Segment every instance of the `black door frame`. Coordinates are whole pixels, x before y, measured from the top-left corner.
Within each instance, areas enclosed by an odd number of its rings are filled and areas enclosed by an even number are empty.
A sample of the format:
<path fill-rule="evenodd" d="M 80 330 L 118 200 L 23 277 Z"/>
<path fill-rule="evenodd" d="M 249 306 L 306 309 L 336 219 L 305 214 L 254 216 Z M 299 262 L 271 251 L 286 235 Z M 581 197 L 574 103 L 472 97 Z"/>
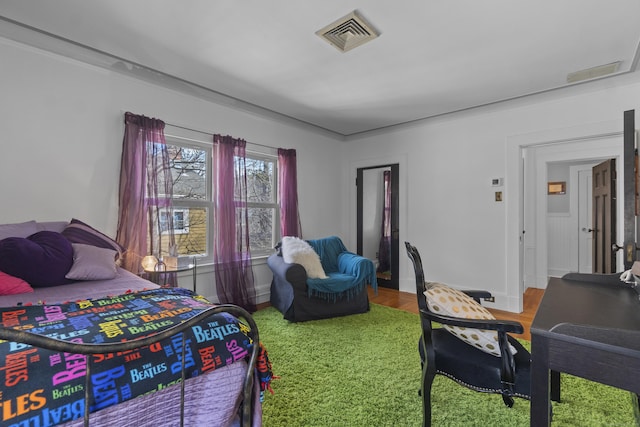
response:
<path fill-rule="evenodd" d="M 363 255 L 363 196 L 364 190 L 363 185 L 359 185 L 363 182 L 363 174 L 365 170 L 391 168 L 391 267 L 391 279 L 389 284 L 391 289 L 399 289 L 399 205 L 399 163 L 386 164 L 357 168 L 356 184 L 357 190 L 357 253 Z"/>
<path fill-rule="evenodd" d="M 638 202 L 636 194 L 638 186 L 636 172 L 636 167 L 637 151 L 635 145 L 635 110 L 628 110 L 623 112 L 623 136 L 624 190 L 624 241 L 623 243 L 624 253 L 623 257 L 625 270 L 631 269 L 634 262 L 638 257 L 638 243 L 640 240 L 640 216 L 638 216 Z"/>

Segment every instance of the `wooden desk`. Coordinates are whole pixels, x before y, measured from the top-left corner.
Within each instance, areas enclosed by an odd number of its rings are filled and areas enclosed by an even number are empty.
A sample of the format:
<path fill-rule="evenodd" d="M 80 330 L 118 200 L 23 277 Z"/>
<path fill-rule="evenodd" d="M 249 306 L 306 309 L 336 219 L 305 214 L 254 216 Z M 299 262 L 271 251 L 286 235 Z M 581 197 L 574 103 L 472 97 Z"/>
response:
<path fill-rule="evenodd" d="M 640 300 L 637 292 L 623 283 L 597 283 L 598 275 L 583 275 L 588 281 L 551 278 L 531 327 L 532 344 L 531 393 L 531 426 L 548 426 L 550 422 L 550 381 L 559 381 L 559 372 L 566 373 L 640 394 Z M 557 392 L 559 398 L 560 391 L 558 383 Z"/>

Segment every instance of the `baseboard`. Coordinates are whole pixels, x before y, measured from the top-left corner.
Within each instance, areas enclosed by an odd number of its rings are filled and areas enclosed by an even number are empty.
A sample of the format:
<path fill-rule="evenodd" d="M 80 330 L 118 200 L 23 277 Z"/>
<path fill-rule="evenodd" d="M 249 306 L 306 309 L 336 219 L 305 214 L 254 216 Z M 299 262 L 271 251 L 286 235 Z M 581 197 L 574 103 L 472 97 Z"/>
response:
<path fill-rule="evenodd" d="M 519 313 L 522 311 L 519 305 L 520 301 L 517 297 L 513 296 L 509 296 L 505 294 L 501 293 L 492 292 L 492 296 L 495 298 L 495 302 L 482 301 L 482 305 L 489 308 L 515 313 Z"/>
<path fill-rule="evenodd" d="M 548 276 L 551 277 L 563 277 L 565 274 L 570 273 L 570 270 L 566 269 L 554 269 L 550 268 L 548 272 Z"/>
<path fill-rule="evenodd" d="M 268 284 L 264 284 L 256 286 L 256 301 L 258 305 L 266 303 L 270 301 L 270 283 Z"/>

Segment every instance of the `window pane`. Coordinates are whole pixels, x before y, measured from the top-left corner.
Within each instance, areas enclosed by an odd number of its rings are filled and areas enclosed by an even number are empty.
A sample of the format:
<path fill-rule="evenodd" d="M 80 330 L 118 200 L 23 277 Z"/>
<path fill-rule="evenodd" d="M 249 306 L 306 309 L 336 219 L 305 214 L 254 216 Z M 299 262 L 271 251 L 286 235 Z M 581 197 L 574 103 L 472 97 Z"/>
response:
<path fill-rule="evenodd" d="M 165 232 L 169 230 L 168 212 L 164 210 L 159 212 L 159 219 L 158 219 L 160 224 L 159 228 L 161 232 Z"/>
<path fill-rule="evenodd" d="M 184 230 L 186 225 L 185 222 L 185 212 L 183 211 L 174 211 L 174 221 L 173 225 L 175 230 Z"/>
<path fill-rule="evenodd" d="M 188 233 L 189 221 L 189 209 L 175 208 L 173 210 L 173 227 L 174 233 Z M 169 212 L 166 208 L 159 211 L 159 231 L 166 234 L 169 230 L 170 223 L 169 222 Z"/>
<path fill-rule="evenodd" d="M 274 246 L 273 237 L 273 231 L 275 212 L 275 208 L 248 208 L 249 224 L 250 247 L 252 252 L 267 250 L 271 250 Z"/>
<path fill-rule="evenodd" d="M 160 256 L 175 253 L 179 256 L 194 255 L 202 255 L 206 254 L 207 242 L 207 208 L 176 208 L 173 217 L 174 235 L 176 246 L 174 251 L 169 248 L 169 240 L 167 235 L 169 224 L 167 220 L 169 214 L 167 210 L 159 210 L 159 216 L 154 218 L 153 230 L 160 230 L 160 233 L 155 232 L 153 238 L 155 250 L 155 254 Z M 152 236 L 148 235 L 149 243 L 152 239 Z"/>
<path fill-rule="evenodd" d="M 174 214 L 174 227 L 176 231 L 175 235 L 176 247 L 178 256 L 190 255 L 202 255 L 206 254 L 207 244 L 207 214 L 208 210 L 205 208 L 185 208 L 180 211 L 183 223 L 179 224 Z"/>
<path fill-rule="evenodd" d="M 178 200 L 183 199 L 202 200 L 206 200 L 206 192 L 207 172 L 206 174 L 207 160 L 206 151 L 201 149 L 176 145 L 167 145 L 170 159 L 170 164 L 173 181 L 173 197 Z"/>
<path fill-rule="evenodd" d="M 248 202 L 275 202 L 274 183 L 274 160 L 246 158 L 247 188 L 247 192 Z"/>

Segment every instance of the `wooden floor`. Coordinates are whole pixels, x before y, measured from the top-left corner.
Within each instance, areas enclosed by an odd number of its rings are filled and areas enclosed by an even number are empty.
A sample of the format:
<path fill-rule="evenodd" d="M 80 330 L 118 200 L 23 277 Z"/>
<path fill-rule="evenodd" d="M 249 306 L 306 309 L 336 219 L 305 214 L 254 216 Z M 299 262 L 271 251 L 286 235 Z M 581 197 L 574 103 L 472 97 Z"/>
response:
<path fill-rule="evenodd" d="M 518 314 L 499 310 L 489 309 L 497 319 L 518 321 L 523 325 L 525 332 L 520 335 L 513 335 L 516 337 L 531 340 L 530 327 L 544 292 L 544 289 L 528 288 L 524 293 L 523 312 Z M 408 311 L 414 313 L 418 313 L 417 302 L 416 295 L 412 293 L 402 292 L 386 288 L 379 287 L 377 296 L 370 287 L 369 290 L 369 298 L 371 302 Z"/>

